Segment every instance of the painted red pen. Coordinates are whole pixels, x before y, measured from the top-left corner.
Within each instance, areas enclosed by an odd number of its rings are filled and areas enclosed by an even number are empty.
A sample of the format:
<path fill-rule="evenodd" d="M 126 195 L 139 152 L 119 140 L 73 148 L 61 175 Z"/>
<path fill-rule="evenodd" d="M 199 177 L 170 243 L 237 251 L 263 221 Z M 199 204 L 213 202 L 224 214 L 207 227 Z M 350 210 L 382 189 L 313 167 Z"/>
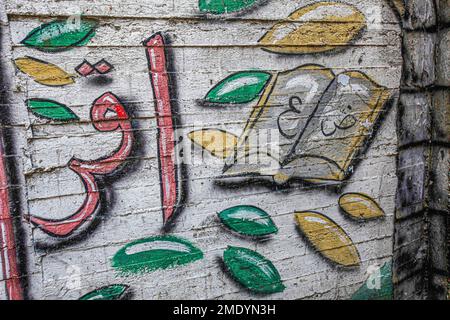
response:
<path fill-rule="evenodd" d="M 166 226 L 179 212 L 182 208 L 182 166 L 178 161 L 180 154 L 179 145 L 177 144 L 176 129 L 178 122 L 177 115 L 171 102 L 170 81 L 167 69 L 167 63 L 166 46 L 164 38 L 161 33 L 156 33 L 144 42 L 147 52 L 147 57 L 151 83 L 154 97 L 157 123 L 159 168 L 160 170 L 161 195 L 164 225 Z"/>
<path fill-rule="evenodd" d="M 0 245 L 3 277 L 5 280 L 6 292 L 9 300 L 23 300 L 23 291 L 20 280 L 20 273 L 17 260 L 17 249 L 15 239 L 14 230 L 10 208 L 9 200 L 8 183 L 5 164 L 3 142 L 0 135 Z"/>

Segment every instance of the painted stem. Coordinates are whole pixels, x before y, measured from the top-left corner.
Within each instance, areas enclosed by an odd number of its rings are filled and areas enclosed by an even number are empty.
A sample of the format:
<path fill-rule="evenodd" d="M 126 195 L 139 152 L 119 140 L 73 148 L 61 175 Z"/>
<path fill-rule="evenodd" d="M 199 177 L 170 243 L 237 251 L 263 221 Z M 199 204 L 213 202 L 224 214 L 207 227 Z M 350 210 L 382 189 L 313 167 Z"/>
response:
<path fill-rule="evenodd" d="M 71 234 L 85 222 L 91 219 L 99 207 L 100 199 L 100 193 L 96 179 L 94 175 L 104 175 L 112 173 L 125 161 L 131 152 L 133 143 L 133 136 L 131 123 L 124 107 L 112 93 L 106 93 L 95 101 L 91 110 L 91 119 L 95 128 L 99 131 L 104 132 L 108 132 L 120 130 L 122 133 L 122 141 L 120 147 L 111 156 L 92 161 L 86 161 L 74 158 L 69 162 L 69 168 L 77 174 L 81 179 L 86 191 L 86 198 L 75 214 L 60 220 L 46 219 L 33 216 L 28 217 L 29 221 L 51 236 L 58 237 L 66 237 Z M 106 116 L 108 112 L 115 114 L 113 118 Z"/>
<path fill-rule="evenodd" d="M 20 280 L 20 273 L 17 258 L 17 248 L 15 242 L 14 230 L 10 208 L 9 201 L 8 181 L 7 177 L 5 164 L 3 142 L 0 135 L 0 243 L 3 277 L 5 281 L 7 296 L 9 300 L 23 300 L 23 291 Z"/>
<path fill-rule="evenodd" d="M 178 153 L 177 149 L 175 132 L 176 116 L 171 103 L 170 84 L 167 68 L 167 61 L 166 48 L 164 38 L 161 33 L 156 33 L 144 42 L 144 45 L 147 49 L 147 56 L 151 82 L 155 103 L 155 107 L 158 131 L 158 153 L 160 173 L 161 195 L 164 225 L 167 225 L 177 214 L 182 208 L 181 203 L 181 167 L 177 162 L 177 157 Z"/>

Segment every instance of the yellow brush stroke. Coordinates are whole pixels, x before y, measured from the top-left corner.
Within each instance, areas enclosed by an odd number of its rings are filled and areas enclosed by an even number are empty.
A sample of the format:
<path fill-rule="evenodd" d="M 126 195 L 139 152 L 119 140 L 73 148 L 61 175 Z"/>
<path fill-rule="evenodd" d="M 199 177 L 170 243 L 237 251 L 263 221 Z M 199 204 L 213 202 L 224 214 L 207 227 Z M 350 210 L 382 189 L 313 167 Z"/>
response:
<path fill-rule="evenodd" d="M 40 60 L 29 57 L 23 57 L 15 60 L 15 64 L 20 71 L 30 76 L 37 82 L 44 85 L 51 86 L 62 86 L 74 83 L 73 77 L 57 66 Z"/>
<path fill-rule="evenodd" d="M 327 258 L 336 263 L 343 266 L 357 266 L 360 264 L 360 260 L 358 252 L 351 239 L 347 235 L 343 229 L 334 222 L 320 213 L 307 211 L 295 213 L 295 218 L 301 231 L 316 249 Z"/>
<path fill-rule="evenodd" d="M 237 143 L 238 139 L 235 135 L 221 130 L 215 129 L 201 129 L 203 130 L 194 131 L 188 134 L 189 139 L 209 152 L 214 156 L 218 158 L 225 159 L 232 155 L 235 147 Z"/>
<path fill-rule="evenodd" d="M 262 37 L 259 42 L 269 51 L 280 53 L 299 54 L 315 53 L 329 51 L 341 46 L 346 45 L 358 35 L 365 25 L 365 18 L 363 14 L 353 6 L 334 2 L 322 2 L 304 7 L 296 11 L 289 16 L 286 21 L 280 22 L 274 25 L 273 28 Z M 352 13 L 342 16 L 328 14 L 311 20 L 310 16 L 312 16 L 320 10 L 331 6 L 335 6 Z M 302 17 L 306 21 L 301 21 Z"/>
<path fill-rule="evenodd" d="M 236 147 L 236 151 L 241 148 L 244 146 L 245 155 L 248 154 L 248 147 L 243 145 L 245 144 L 250 133 L 259 118 L 263 115 L 267 102 L 269 99 L 272 91 L 276 83 L 278 78 L 278 74 L 273 74 L 270 81 L 266 86 L 256 106 L 252 110 L 251 114 L 242 133 L 237 142 Z"/>
<path fill-rule="evenodd" d="M 358 123 L 376 123 L 380 117 L 384 106 L 390 98 L 391 94 L 387 88 L 380 85 L 363 73 L 358 71 L 350 71 L 341 73 L 350 77 L 368 81 L 373 85 L 371 92 L 371 97 L 367 105 L 370 111 L 359 114 L 357 117 Z M 353 160 L 360 149 L 367 136 L 368 136 L 371 129 L 360 125 L 357 132 L 355 134 L 349 141 L 346 147 L 344 148 L 343 153 L 347 155 L 346 158 L 336 162 L 343 168 L 343 171 L 347 171 L 351 165 Z M 344 174 L 341 180 L 345 179 Z"/>
<path fill-rule="evenodd" d="M 349 193 L 342 196 L 339 200 L 339 205 L 342 210 L 351 216 L 358 219 L 370 219 L 379 218 L 385 216 L 385 214 L 379 205 L 370 197 L 366 195 L 357 193 Z"/>

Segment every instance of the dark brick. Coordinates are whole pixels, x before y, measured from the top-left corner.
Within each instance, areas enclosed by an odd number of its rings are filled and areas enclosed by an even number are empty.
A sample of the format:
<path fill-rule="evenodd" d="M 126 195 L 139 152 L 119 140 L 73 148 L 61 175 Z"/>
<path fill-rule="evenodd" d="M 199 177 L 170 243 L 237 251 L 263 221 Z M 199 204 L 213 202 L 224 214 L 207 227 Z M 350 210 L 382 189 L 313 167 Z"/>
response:
<path fill-rule="evenodd" d="M 449 149 L 444 147 L 434 146 L 431 149 L 431 166 L 429 174 L 428 206 L 430 209 L 445 212 L 448 210 L 448 204 L 449 166 L 450 161 Z"/>
<path fill-rule="evenodd" d="M 398 179 L 398 188 L 396 202 L 396 219 L 403 219 L 413 214 L 423 211 L 426 207 L 425 198 L 425 187 L 427 175 L 427 152 L 428 148 L 420 146 L 399 151 L 398 167 L 397 171 Z"/>
<path fill-rule="evenodd" d="M 405 93 L 400 96 L 398 119 L 398 133 L 399 145 L 400 147 L 419 142 L 431 140 L 431 104 L 432 102 L 429 94 L 425 93 Z"/>
<path fill-rule="evenodd" d="M 433 109 L 431 115 L 431 125 L 432 141 L 440 143 L 450 143 L 450 131 L 447 127 L 447 123 L 450 116 L 450 89 L 441 89 L 443 90 L 438 90 L 433 93 Z"/>
<path fill-rule="evenodd" d="M 404 18 L 403 25 L 404 28 L 410 30 L 417 30 L 431 28 L 435 27 L 437 22 L 435 0 L 409 0 L 405 2 L 406 14 Z"/>
<path fill-rule="evenodd" d="M 431 273 L 434 269 L 439 270 L 444 272 L 448 271 L 447 258 L 447 242 L 448 222 L 447 216 L 441 213 L 430 211 L 428 215 L 429 225 L 429 235 L 430 263 Z"/>
<path fill-rule="evenodd" d="M 427 254 L 428 250 L 427 245 L 427 225 L 425 216 L 419 216 L 406 220 L 397 222 L 396 227 L 396 234 L 394 242 L 394 263 L 393 274 L 395 279 L 399 283 L 415 274 L 426 270 Z"/>
<path fill-rule="evenodd" d="M 403 281 L 399 282 L 394 282 L 394 300 L 419 300 L 426 299 L 425 282 L 424 274 L 420 273 L 413 276 Z"/>
<path fill-rule="evenodd" d="M 426 88 L 435 84 L 436 78 L 436 69 L 435 65 L 436 57 L 436 34 L 432 33 L 411 31 L 412 32 L 405 32 L 403 40 L 404 56 L 404 66 L 403 87 L 410 89 Z M 424 54 L 425 51 L 428 54 Z"/>

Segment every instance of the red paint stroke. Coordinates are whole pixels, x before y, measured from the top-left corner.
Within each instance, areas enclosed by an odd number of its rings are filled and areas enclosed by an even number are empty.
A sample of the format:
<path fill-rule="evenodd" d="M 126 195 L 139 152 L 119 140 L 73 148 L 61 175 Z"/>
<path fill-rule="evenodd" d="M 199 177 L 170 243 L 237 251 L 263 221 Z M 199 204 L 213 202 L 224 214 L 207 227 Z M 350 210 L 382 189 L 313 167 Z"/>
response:
<path fill-rule="evenodd" d="M 14 230 L 10 208 L 9 201 L 8 182 L 5 164 L 3 142 L 0 136 L 0 245 L 2 265 L 2 271 L 5 282 L 7 296 L 9 300 L 23 300 L 23 291 L 20 280 L 20 273 L 17 260 L 17 253 L 15 241 Z"/>
<path fill-rule="evenodd" d="M 69 163 L 69 168 L 77 174 L 83 182 L 86 192 L 86 197 L 83 203 L 76 213 L 66 218 L 58 220 L 40 218 L 33 216 L 29 217 L 29 221 L 51 236 L 60 237 L 65 237 L 71 234 L 85 222 L 92 219 L 99 206 L 100 200 L 100 194 L 95 175 L 104 175 L 113 173 L 127 158 L 131 152 L 134 138 L 133 137 L 131 122 L 125 109 L 118 99 L 114 94 L 107 92 L 95 101 L 91 109 L 91 119 L 96 130 L 103 132 L 108 132 L 120 130 L 122 133 L 122 140 L 119 148 L 111 156 L 91 161 L 86 161 L 75 158 L 72 158 Z"/>
<path fill-rule="evenodd" d="M 85 77 L 89 76 L 89 75 L 97 73 L 103 75 L 108 73 L 112 71 L 113 67 L 109 62 L 104 59 L 102 59 L 93 65 L 88 61 L 87 60 L 83 60 L 83 62 L 75 68 L 75 71 L 82 76 Z"/>
<path fill-rule="evenodd" d="M 79 74 L 84 77 L 86 77 L 94 72 L 95 69 L 94 68 L 91 63 L 90 63 L 86 60 L 85 59 L 82 63 L 75 68 L 75 71 Z"/>
<path fill-rule="evenodd" d="M 177 156 L 175 130 L 175 116 L 171 106 L 170 83 L 167 68 L 166 46 L 163 35 L 158 33 L 152 36 L 144 42 L 147 52 L 147 56 L 151 82 L 155 101 L 155 107 L 158 131 L 158 146 L 162 205 L 164 226 L 177 214 L 177 211 L 181 209 L 180 200 L 181 202 L 181 191 L 179 187 L 181 176 L 180 167 L 177 163 Z"/>
<path fill-rule="evenodd" d="M 99 61 L 94 65 L 95 70 L 100 74 L 106 74 L 110 72 L 113 68 L 113 67 L 109 62 L 104 59 L 103 59 Z"/>

